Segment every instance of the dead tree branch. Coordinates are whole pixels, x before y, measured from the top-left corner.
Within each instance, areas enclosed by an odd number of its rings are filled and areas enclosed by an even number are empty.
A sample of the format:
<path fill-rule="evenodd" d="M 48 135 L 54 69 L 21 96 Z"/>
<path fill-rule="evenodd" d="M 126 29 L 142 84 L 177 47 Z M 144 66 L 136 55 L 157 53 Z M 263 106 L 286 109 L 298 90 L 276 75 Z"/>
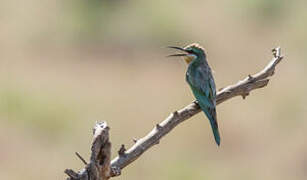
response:
<path fill-rule="evenodd" d="M 117 176 L 121 174 L 121 170 L 141 156 L 147 150 L 154 145 L 159 143 L 160 139 L 170 132 L 171 130 L 184 121 L 190 118 L 201 111 L 197 103 L 193 102 L 182 109 L 174 112 L 168 116 L 165 120 L 158 124 L 144 137 L 138 140 L 134 140 L 135 144 L 127 150 L 123 144 L 118 152 L 118 156 L 112 160 L 108 167 L 102 168 L 95 163 L 100 161 L 96 159 L 101 159 L 93 149 L 94 142 L 92 148 L 92 155 L 90 165 L 87 165 L 85 169 L 78 173 L 76 173 L 71 170 L 64 171 L 69 175 L 71 180 L 78 179 L 82 179 L 83 176 L 89 177 L 94 176 L 90 174 L 95 172 L 94 177 L 98 180 L 107 179 L 110 177 Z M 244 79 L 233 85 L 228 86 L 220 90 L 217 94 L 217 105 L 233 97 L 238 96 L 242 96 L 244 100 L 249 94 L 252 90 L 257 89 L 264 87 L 268 84 L 270 77 L 274 74 L 276 65 L 284 58 L 281 54 L 279 47 L 272 50 L 273 54 L 273 58 L 269 64 L 261 71 L 254 75 L 249 75 Z M 102 162 L 109 163 L 110 155 L 110 144 L 108 141 L 107 149 L 107 153 L 104 153 L 105 160 Z M 96 148 L 101 149 L 101 145 Z M 101 169 L 106 169 L 106 171 L 101 171 Z M 108 132 L 107 134 L 107 140 L 108 138 Z M 108 156 L 106 159 L 105 155 Z M 95 143 L 95 137 L 94 140 Z"/>
<path fill-rule="evenodd" d="M 65 172 L 69 177 L 68 180 L 106 180 L 110 178 L 110 174 L 111 172 L 110 168 L 111 148 L 111 144 L 109 140 L 109 128 L 105 122 L 101 122 L 96 124 L 93 130 L 94 137 L 92 142 L 90 163 L 86 165 L 85 169 L 84 169 L 77 173 L 70 169 L 66 169 Z M 76 153 L 78 157 L 82 160 L 83 163 L 87 163 L 86 162 L 78 153 Z"/>

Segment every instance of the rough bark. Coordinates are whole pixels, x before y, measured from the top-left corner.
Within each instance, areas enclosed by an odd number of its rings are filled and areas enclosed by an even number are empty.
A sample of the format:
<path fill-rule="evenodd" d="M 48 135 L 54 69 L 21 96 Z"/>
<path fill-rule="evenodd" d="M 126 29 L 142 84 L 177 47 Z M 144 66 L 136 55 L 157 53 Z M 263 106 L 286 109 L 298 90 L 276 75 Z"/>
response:
<path fill-rule="evenodd" d="M 77 153 L 76 153 L 79 158 L 87 165 L 84 169 L 77 173 L 70 169 L 66 169 L 65 172 L 69 177 L 67 180 L 106 180 L 110 178 L 110 174 L 111 172 L 110 168 L 111 148 L 111 144 L 109 140 L 109 128 L 106 123 L 107 122 L 102 122 L 96 124 L 93 130 L 93 135 L 94 135 L 92 144 L 91 149 L 91 155 L 90 162 L 88 163 Z"/>

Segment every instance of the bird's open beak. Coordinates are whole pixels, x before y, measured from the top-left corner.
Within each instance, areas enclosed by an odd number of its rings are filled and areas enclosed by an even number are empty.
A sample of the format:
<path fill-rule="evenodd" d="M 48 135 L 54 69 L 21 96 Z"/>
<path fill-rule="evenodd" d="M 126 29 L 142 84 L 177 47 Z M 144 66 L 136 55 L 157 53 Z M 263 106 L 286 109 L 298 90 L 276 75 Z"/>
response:
<path fill-rule="evenodd" d="M 180 47 L 173 46 L 169 46 L 166 48 L 170 48 L 182 51 L 186 53 L 188 52 L 184 49 Z M 178 54 L 169 55 L 166 57 L 179 57 L 186 56 L 189 54 L 180 53 Z"/>

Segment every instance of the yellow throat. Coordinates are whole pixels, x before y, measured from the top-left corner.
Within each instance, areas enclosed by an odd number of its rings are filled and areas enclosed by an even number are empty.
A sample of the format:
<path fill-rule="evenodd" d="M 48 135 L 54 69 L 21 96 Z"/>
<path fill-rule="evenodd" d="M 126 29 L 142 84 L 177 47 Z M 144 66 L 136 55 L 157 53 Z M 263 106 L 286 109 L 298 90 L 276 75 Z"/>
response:
<path fill-rule="evenodd" d="M 183 57 L 186 63 L 188 64 L 196 57 L 190 56 L 187 56 Z"/>

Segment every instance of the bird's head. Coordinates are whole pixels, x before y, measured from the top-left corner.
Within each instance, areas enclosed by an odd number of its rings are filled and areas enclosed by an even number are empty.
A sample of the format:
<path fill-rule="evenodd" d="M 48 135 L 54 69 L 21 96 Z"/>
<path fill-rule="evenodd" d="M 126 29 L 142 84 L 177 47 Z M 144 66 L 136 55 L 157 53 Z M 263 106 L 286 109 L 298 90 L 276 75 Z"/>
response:
<path fill-rule="evenodd" d="M 197 43 L 193 43 L 183 48 L 174 46 L 170 46 L 167 48 L 170 48 L 182 51 L 183 53 L 170 55 L 167 57 L 183 57 L 187 64 L 191 63 L 193 60 L 199 57 L 206 57 L 206 55 L 203 47 L 202 47 L 198 44 Z"/>

